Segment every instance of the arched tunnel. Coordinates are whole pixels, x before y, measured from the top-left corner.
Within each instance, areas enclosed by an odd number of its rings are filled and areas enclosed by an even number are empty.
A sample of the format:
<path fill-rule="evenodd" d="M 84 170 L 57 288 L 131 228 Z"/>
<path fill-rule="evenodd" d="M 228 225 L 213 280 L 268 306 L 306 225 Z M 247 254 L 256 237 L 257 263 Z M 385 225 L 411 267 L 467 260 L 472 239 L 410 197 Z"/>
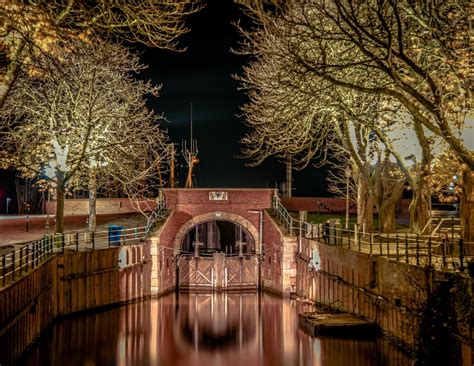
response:
<path fill-rule="evenodd" d="M 255 254 L 255 240 L 245 227 L 240 224 L 226 220 L 210 220 L 195 225 L 186 233 L 181 245 L 181 254 L 185 255 L 190 254 L 202 256 L 211 256 L 217 252 L 223 253 L 227 256 L 244 255 Z"/>

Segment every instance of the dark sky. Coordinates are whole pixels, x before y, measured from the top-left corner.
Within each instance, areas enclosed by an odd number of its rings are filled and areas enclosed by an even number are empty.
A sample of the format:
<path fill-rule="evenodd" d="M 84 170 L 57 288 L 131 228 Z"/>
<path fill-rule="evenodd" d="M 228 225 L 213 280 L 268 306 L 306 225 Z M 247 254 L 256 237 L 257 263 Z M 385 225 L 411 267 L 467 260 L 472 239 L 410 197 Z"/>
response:
<path fill-rule="evenodd" d="M 160 97 L 150 101 L 150 105 L 156 112 L 162 112 L 171 123 L 165 124 L 173 141 L 178 142 L 189 136 L 190 103 L 193 102 L 193 124 L 194 135 L 198 140 L 200 163 L 196 170 L 196 179 L 198 187 L 274 187 L 276 183 L 285 181 L 285 166 L 273 160 L 255 168 L 244 165 L 249 161 L 239 158 L 241 146 L 239 142 L 247 129 L 237 116 L 240 112 L 239 107 L 247 101 L 244 93 L 238 90 L 238 83 L 230 75 L 241 73 L 242 67 L 249 59 L 230 52 L 230 48 L 238 46 L 239 34 L 231 22 L 243 17 L 238 7 L 230 0 L 210 0 L 201 12 L 188 19 L 187 24 L 192 31 L 181 39 L 181 45 L 187 47 L 187 52 L 180 53 L 158 49 L 146 49 L 141 60 L 149 67 L 143 74 L 146 78 L 163 85 Z M 294 173 L 294 195 L 327 195 L 324 171 L 310 167 L 303 171 Z"/>

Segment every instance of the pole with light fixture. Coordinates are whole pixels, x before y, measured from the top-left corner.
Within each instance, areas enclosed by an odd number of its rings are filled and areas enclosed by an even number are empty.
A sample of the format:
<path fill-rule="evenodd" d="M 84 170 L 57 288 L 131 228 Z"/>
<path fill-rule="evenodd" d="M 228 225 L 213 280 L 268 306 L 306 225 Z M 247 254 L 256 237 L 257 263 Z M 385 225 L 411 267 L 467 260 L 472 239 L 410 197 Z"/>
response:
<path fill-rule="evenodd" d="M 9 204 L 11 200 L 11 198 L 7 197 L 6 200 L 6 215 L 8 215 L 9 208 Z"/>

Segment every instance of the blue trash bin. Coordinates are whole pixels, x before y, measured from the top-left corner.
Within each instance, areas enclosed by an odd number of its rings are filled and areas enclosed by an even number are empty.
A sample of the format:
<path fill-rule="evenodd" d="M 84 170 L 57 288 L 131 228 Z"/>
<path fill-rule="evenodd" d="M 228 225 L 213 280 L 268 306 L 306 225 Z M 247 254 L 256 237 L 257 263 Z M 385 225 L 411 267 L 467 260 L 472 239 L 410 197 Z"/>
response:
<path fill-rule="evenodd" d="M 120 242 L 123 235 L 124 230 L 123 226 L 114 225 L 110 225 L 109 227 L 108 225 L 108 237 L 109 245 L 120 245 Z"/>

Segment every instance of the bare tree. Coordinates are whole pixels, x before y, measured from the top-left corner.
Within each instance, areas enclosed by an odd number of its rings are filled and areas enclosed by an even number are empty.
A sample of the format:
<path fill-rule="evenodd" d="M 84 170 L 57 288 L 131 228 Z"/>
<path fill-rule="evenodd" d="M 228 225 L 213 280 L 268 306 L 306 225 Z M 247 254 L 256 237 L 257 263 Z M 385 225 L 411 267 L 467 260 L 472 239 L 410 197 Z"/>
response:
<path fill-rule="evenodd" d="M 197 1 L 190 2 L 185 0 L 167 1 L 150 1 L 146 0 L 124 1 L 38 0 L 40 1 L 3 0 L 0 4 L 0 45 L 9 62 L 0 80 L 3 87 L 0 91 L 0 108 L 2 107 L 20 71 L 21 64 L 28 58 L 32 51 L 49 51 L 52 44 L 58 40 L 70 37 L 79 37 L 84 38 L 93 34 L 120 39 L 130 42 L 138 42 L 151 47 L 157 47 L 175 50 L 179 50 L 178 38 L 188 31 L 184 23 L 186 17 L 200 10 L 203 6 Z"/>
<path fill-rule="evenodd" d="M 245 1 L 247 11 L 258 23 L 257 31 L 245 31 L 247 51 L 257 57 L 267 53 L 288 59 L 287 66 L 297 71 L 295 82 L 312 78 L 322 85 L 326 82 L 332 85 L 367 94 L 386 96 L 397 100 L 412 117 L 411 129 L 415 131 L 424 154 L 417 173 L 405 171 L 411 187 L 417 187 L 411 211 L 413 217 L 424 215 L 419 221 L 426 221 L 427 191 L 423 185 L 428 174 L 431 160 L 429 139 L 426 135 L 427 130 L 445 141 L 464 165 L 464 174 L 470 177 L 474 164 L 474 155 L 465 145 L 461 136 L 470 102 L 469 94 L 470 64 L 468 34 L 469 1 L 465 0 L 453 0 L 438 4 L 433 2 L 385 1 L 308 0 L 295 2 L 272 2 L 273 6 L 263 1 Z M 464 204 L 464 228 L 468 229 L 469 201 L 466 193 L 472 189 L 465 185 Z M 379 138 L 384 139 L 383 131 L 379 131 Z M 465 231 L 465 235 L 468 239 L 471 235 Z"/>
<path fill-rule="evenodd" d="M 103 174 L 116 180 L 130 196 L 139 194 L 141 181 L 155 172 L 158 164 L 166 160 L 166 135 L 158 126 L 154 113 L 147 108 L 144 98 L 146 94 L 157 95 L 159 89 L 148 82 L 134 80 L 134 75 L 143 68 L 137 56 L 132 54 L 124 47 L 97 40 L 91 42 L 77 39 L 54 45 L 54 56 L 44 54 L 32 55 L 29 67 L 20 73 L 0 114 L 4 135 L 0 160 L 4 165 L 14 167 L 24 176 L 45 178 L 55 183 L 57 195 L 56 232 L 63 232 L 64 195 L 66 190 L 84 180 L 91 183 L 91 195 L 95 194 L 94 184 L 97 175 Z M 147 156 L 147 165 L 139 164 Z"/>
<path fill-rule="evenodd" d="M 257 58 L 244 69 L 244 75 L 238 78 L 249 96 L 250 102 L 242 107 L 246 123 L 251 129 L 242 141 L 245 145 L 243 152 L 255 164 L 260 164 L 266 157 L 274 155 L 282 157 L 290 151 L 301 167 L 317 158 L 321 164 L 326 162 L 328 154 L 337 155 L 339 161 L 345 161 L 343 169 L 335 169 L 332 180 L 345 179 L 343 171 L 346 163 L 350 163 L 358 189 L 358 223 L 372 229 L 373 204 L 377 205 L 379 212 L 384 211 L 380 221 L 382 231 L 393 230 L 395 226 L 395 207 L 400 198 L 405 179 L 399 175 L 397 179 L 396 190 L 391 183 L 394 179 L 385 174 L 388 170 L 394 170 L 394 166 L 380 156 L 393 155 L 388 145 L 389 141 L 377 139 L 377 143 L 369 142 L 369 135 L 375 135 L 374 130 L 380 129 L 394 119 L 394 112 L 380 104 L 377 96 L 335 86 L 330 83 L 307 72 L 296 64 L 284 49 L 286 40 L 273 32 L 274 28 L 267 25 L 269 28 L 261 28 L 255 33 L 249 34 L 242 30 L 249 41 L 242 50 L 254 54 Z M 383 179 L 382 184 L 376 184 L 375 179 Z M 279 23 L 274 25 L 280 31 Z"/>

